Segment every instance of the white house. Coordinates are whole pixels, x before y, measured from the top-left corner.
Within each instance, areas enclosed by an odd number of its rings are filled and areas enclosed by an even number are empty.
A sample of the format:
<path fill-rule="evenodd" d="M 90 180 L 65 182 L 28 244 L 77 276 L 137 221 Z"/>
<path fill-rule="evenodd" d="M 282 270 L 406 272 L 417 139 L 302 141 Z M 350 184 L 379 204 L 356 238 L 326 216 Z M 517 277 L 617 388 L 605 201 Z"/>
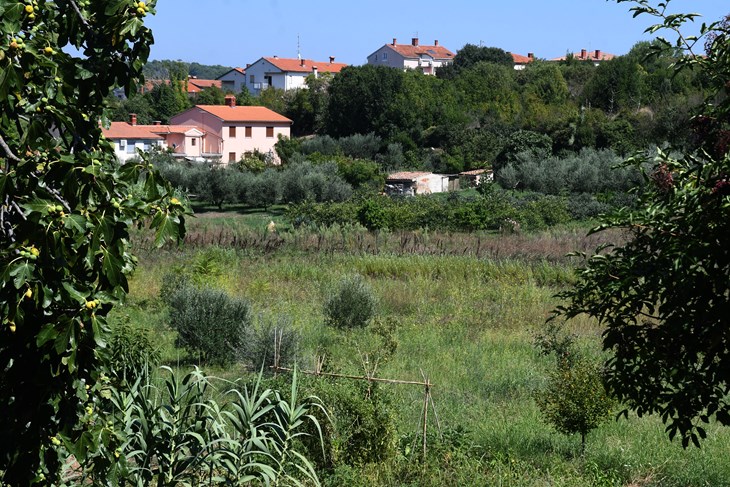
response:
<path fill-rule="evenodd" d="M 405 195 L 410 196 L 451 191 L 458 188 L 458 176 L 452 175 L 436 174 L 428 172 L 410 171 L 404 171 L 389 174 L 385 183 L 385 193 L 391 195 Z"/>
<path fill-rule="evenodd" d="M 434 45 L 419 45 L 419 38 L 413 38 L 410 44 L 398 44 L 394 37 L 391 44 L 386 44 L 368 56 L 368 64 L 379 66 L 384 66 L 403 69 L 412 69 L 417 70 L 429 75 L 434 75 L 439 67 L 453 63 L 454 53 L 439 44 L 438 40 L 434 40 Z"/>
<path fill-rule="evenodd" d="M 246 83 L 246 73 L 244 69 L 238 67 L 230 70 L 217 78 L 215 79 L 221 81 L 221 88 L 224 92 L 235 93 L 240 93 L 245 85 Z"/>
<path fill-rule="evenodd" d="M 164 137 L 154 133 L 149 130 L 148 126 L 140 126 L 136 124 L 136 115 L 132 114 L 130 117 L 130 122 L 112 122 L 108 129 L 102 129 L 103 135 L 113 143 L 117 158 L 123 163 L 137 155 L 137 149 L 144 151 L 149 151 L 152 147 L 167 148 L 166 142 Z"/>
<path fill-rule="evenodd" d="M 246 86 L 253 95 L 258 95 L 261 91 L 272 87 L 286 91 L 306 87 L 305 80 L 308 75 L 318 76 L 318 74 L 328 72 L 332 74 L 338 74 L 348 64 L 340 63 L 335 63 L 335 57 L 330 57 L 328 62 L 315 61 L 310 59 L 282 58 L 276 56 L 261 58 L 247 67 L 245 71 L 246 75 Z"/>

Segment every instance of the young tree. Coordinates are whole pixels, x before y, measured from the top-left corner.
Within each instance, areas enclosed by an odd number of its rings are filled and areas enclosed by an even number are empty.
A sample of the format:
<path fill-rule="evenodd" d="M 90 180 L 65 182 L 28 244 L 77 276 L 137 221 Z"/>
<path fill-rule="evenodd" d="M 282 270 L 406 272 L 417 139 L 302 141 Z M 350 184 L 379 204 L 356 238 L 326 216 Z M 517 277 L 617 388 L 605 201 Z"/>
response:
<path fill-rule="evenodd" d="M 151 222 L 158 242 L 183 236 L 183 207 L 152 167 L 145 162 L 119 166 L 111 144 L 102 137 L 100 125 L 107 97 L 114 86 L 123 86 L 129 95 L 148 55 L 152 37 L 142 20 L 153 6 L 132 0 L 115 2 L 31 1 L 0 0 L 0 201 L 0 430 L 7 441 L 0 442 L 0 467 L 5 485 L 58 484 L 58 474 L 64 460 L 60 447 L 73 454 L 79 462 L 87 462 L 91 453 L 102 456 L 108 467 L 118 461 L 113 454 L 118 437 L 92 405 L 106 390 L 101 375 L 99 350 L 108 335 L 104 316 L 127 294 L 127 276 L 136 263 L 130 252 L 129 231 L 131 224 Z"/>
<path fill-rule="evenodd" d="M 717 22 L 702 27 L 702 34 L 709 38 L 704 57 L 697 49 L 700 39 L 684 36 L 681 31 L 682 24 L 695 18 L 696 14 L 668 15 L 666 0 L 653 7 L 649 0 L 633 0 L 635 15 L 643 14 L 658 17 L 659 23 L 649 28 L 649 32 L 667 28 L 678 36 L 674 45 L 662 40 L 658 47 L 669 49 L 681 48 L 686 54 L 674 65 L 678 69 L 694 68 L 701 71 L 711 92 L 701 114 L 693 118 L 699 150 L 676 157 L 658 150 L 638 210 L 622 210 L 607 218 L 597 231 L 609 228 L 623 228 L 630 237 L 628 243 L 592 257 L 581 271 L 576 286 L 562 295 L 568 302 L 557 312 L 569 318 L 584 313 L 597 318 L 606 328 L 603 334 L 604 348 L 613 354 L 607 364 L 607 384 L 617 397 L 640 414 L 658 413 L 666 424 L 670 439 L 679 433 L 685 447 L 691 442 L 697 445 L 706 434 L 700 423 L 715 418 L 718 423 L 730 426 L 730 241 L 730 157 L 729 153 L 730 133 L 730 29 L 727 23 Z M 648 156 L 633 159 L 639 164 L 647 162 Z"/>

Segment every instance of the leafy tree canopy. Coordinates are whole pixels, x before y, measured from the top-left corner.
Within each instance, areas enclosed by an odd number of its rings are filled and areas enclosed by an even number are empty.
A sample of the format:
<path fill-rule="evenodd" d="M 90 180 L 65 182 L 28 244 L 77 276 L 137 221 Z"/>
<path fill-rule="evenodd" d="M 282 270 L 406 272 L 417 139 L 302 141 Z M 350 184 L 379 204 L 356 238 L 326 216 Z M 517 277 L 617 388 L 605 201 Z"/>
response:
<path fill-rule="evenodd" d="M 608 217 L 596 231 L 608 228 L 622 228 L 629 234 L 628 243 L 591 257 L 579 274 L 579 280 L 573 289 L 561 294 L 568 302 L 557 313 L 570 318 L 584 313 L 597 318 L 605 327 L 602 345 L 612 354 L 606 365 L 607 385 L 619 399 L 640 414 L 658 413 L 666 424 L 670 438 L 680 434 L 684 447 L 691 442 L 697 445 L 707 435 L 701 425 L 715 419 L 719 424 L 730 425 L 730 247 L 730 101 L 727 81 L 730 77 L 730 29 L 727 22 L 716 22 L 702 28 L 704 38 L 696 39 L 683 36 L 681 29 L 685 22 L 693 20 L 697 14 L 667 15 L 667 1 L 654 5 L 648 0 L 633 0 L 635 15 L 651 15 L 659 21 L 647 31 L 668 30 L 677 36 L 675 44 L 661 39 L 655 47 L 657 51 L 681 49 L 685 54 L 673 66 L 680 71 L 691 68 L 701 71 L 708 84 L 710 96 L 693 122 L 699 150 L 676 155 L 660 150 L 652 160 L 647 154 L 630 160 L 639 166 L 652 161 L 654 170 L 648 171 L 640 207 L 634 210 L 622 210 Z M 701 52 L 701 42 L 706 40 L 706 52 Z"/>
<path fill-rule="evenodd" d="M 104 316 L 127 294 L 127 276 L 136 265 L 129 246 L 129 227 L 144 221 L 154 226 L 158 243 L 182 237 L 184 208 L 151 165 L 144 162 L 119 166 L 111 144 L 102 137 L 100 125 L 111 90 L 121 85 L 130 94 L 148 55 L 152 37 L 142 20 L 155 6 L 129 0 L 111 2 L 29 1 L 0 0 L 0 243 L 0 429 L 7 440 L 0 442 L 0 470 L 7 485 L 58 485 L 58 473 L 65 458 L 59 450 L 60 445 L 85 464 L 92 456 L 109 469 L 118 463 L 113 453 L 120 439 L 97 414 L 93 402 L 109 392 L 103 380 L 99 350 L 108 334 Z"/>

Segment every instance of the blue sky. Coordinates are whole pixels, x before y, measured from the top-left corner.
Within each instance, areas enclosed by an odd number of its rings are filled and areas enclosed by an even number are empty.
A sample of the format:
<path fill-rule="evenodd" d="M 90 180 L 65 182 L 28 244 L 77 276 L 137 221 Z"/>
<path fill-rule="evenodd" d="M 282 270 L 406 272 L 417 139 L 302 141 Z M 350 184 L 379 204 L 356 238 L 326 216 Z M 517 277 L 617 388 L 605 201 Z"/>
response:
<path fill-rule="evenodd" d="M 633 4 L 602 0 L 420 0 L 416 2 L 399 0 L 311 0 L 307 2 L 288 0 L 157 0 L 157 16 L 146 19 L 156 38 L 150 59 L 179 59 L 184 61 L 243 67 L 263 56 L 296 57 L 298 42 L 303 57 L 323 61 L 334 55 L 338 63 L 364 64 L 368 55 L 394 38 L 400 43 L 410 43 L 412 37 L 418 37 L 421 44 L 432 44 L 434 40 L 455 52 L 467 43 L 498 47 L 522 55 L 532 52 L 539 58 L 554 58 L 583 48 L 624 55 L 637 41 L 651 39 L 642 32 L 653 21 L 644 15 L 634 19 L 629 9 Z M 694 28 L 698 30 L 702 21 L 710 22 L 730 13 L 730 3 L 726 0 L 673 0 L 670 4 L 674 12 L 696 12 L 704 15 Z"/>

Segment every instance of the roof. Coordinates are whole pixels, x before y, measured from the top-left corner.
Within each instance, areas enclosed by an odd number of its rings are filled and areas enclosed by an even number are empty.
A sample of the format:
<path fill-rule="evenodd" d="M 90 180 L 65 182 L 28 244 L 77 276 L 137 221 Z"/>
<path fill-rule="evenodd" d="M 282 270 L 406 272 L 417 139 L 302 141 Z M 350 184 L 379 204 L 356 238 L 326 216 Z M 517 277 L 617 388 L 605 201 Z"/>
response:
<path fill-rule="evenodd" d="M 155 140 L 162 139 L 164 138 L 154 133 L 149 130 L 149 126 L 132 125 L 127 122 L 111 122 L 109 129 L 102 128 L 103 135 L 108 139 L 151 139 Z"/>
<path fill-rule="evenodd" d="M 429 176 L 434 174 L 430 172 L 408 171 L 399 172 L 388 174 L 387 180 L 397 180 L 399 181 L 404 180 L 413 181 L 420 178 Z"/>
<path fill-rule="evenodd" d="M 157 134 L 187 134 L 192 131 L 198 131 L 202 136 L 203 132 L 198 126 L 189 125 L 142 125 L 146 128 L 151 132 Z"/>
<path fill-rule="evenodd" d="M 509 53 L 512 57 L 514 63 L 517 64 L 526 64 L 534 61 L 534 57 L 525 56 L 518 54 L 513 53 Z"/>
<path fill-rule="evenodd" d="M 219 80 L 230 73 L 235 72 L 236 72 L 242 75 L 245 75 L 245 69 L 238 67 L 231 69 L 228 71 L 219 76 L 216 80 Z"/>
<path fill-rule="evenodd" d="M 344 63 L 334 63 L 319 61 L 308 59 L 269 57 L 264 57 L 263 59 L 269 62 L 282 71 L 287 72 L 293 72 L 308 73 L 312 72 L 315 66 L 319 72 L 329 72 L 335 74 L 339 72 L 348 65 Z"/>
<path fill-rule="evenodd" d="M 187 89 L 188 93 L 197 93 L 207 88 L 213 87 L 222 88 L 222 81 L 218 80 L 209 80 L 205 79 L 189 78 L 187 81 Z"/>
<path fill-rule="evenodd" d="M 460 175 L 464 175 L 469 176 L 474 175 L 474 176 L 486 173 L 492 173 L 492 170 L 484 169 L 473 169 L 475 170 L 464 171 L 459 173 Z"/>
<path fill-rule="evenodd" d="M 402 56 L 406 58 L 419 58 L 423 55 L 429 56 L 435 59 L 453 59 L 454 53 L 448 49 L 440 45 L 426 45 L 400 44 L 391 43 L 384 45 L 398 52 Z"/>
<path fill-rule="evenodd" d="M 198 109 L 203 110 L 227 122 L 268 122 L 291 123 L 293 121 L 265 107 L 259 106 L 241 106 L 213 105 L 197 105 L 190 110 Z"/>
<path fill-rule="evenodd" d="M 589 50 L 583 49 L 580 51 L 572 53 L 573 59 L 581 61 L 605 61 L 614 59 L 616 55 L 609 53 L 607 53 L 597 49 L 595 50 Z M 567 56 L 561 56 L 561 57 L 550 59 L 553 61 L 565 61 L 567 58 Z"/>

